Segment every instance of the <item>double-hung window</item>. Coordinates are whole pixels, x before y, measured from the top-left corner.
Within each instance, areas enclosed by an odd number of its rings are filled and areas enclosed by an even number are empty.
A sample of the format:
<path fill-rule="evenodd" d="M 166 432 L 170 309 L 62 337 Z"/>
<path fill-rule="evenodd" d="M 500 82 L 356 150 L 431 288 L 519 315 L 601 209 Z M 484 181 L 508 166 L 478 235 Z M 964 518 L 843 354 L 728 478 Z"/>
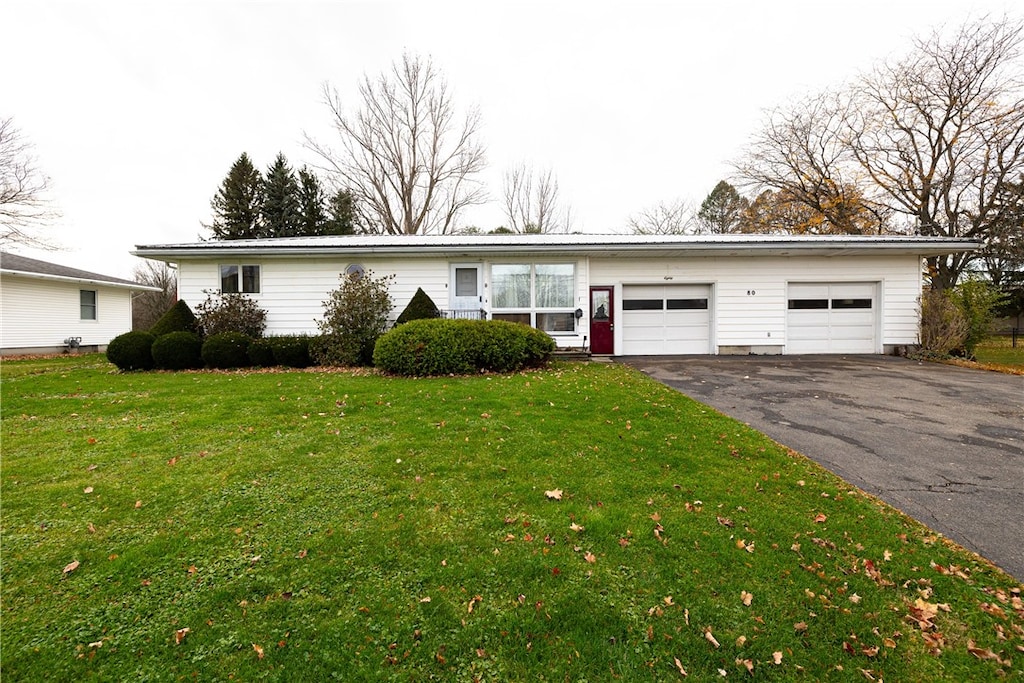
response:
<path fill-rule="evenodd" d="M 494 264 L 491 268 L 491 296 L 492 318 L 524 323 L 553 334 L 571 334 L 576 332 L 575 303 L 575 263 L 534 264 L 514 263 L 510 264 Z"/>
<path fill-rule="evenodd" d="M 233 264 L 227 265 L 223 264 L 219 266 L 221 292 L 225 294 L 232 293 L 260 293 L 260 265 L 239 265 Z"/>
<path fill-rule="evenodd" d="M 80 290 L 80 320 L 97 320 L 98 300 L 97 291 L 93 290 Z"/>

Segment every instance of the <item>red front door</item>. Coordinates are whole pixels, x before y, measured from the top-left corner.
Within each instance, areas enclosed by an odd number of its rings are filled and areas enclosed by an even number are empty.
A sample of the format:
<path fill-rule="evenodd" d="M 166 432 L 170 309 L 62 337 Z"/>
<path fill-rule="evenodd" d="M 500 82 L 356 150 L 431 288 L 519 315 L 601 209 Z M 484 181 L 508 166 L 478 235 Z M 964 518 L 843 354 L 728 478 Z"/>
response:
<path fill-rule="evenodd" d="M 614 354 L 614 338 L 613 287 L 590 287 L 590 316 L 591 354 Z"/>

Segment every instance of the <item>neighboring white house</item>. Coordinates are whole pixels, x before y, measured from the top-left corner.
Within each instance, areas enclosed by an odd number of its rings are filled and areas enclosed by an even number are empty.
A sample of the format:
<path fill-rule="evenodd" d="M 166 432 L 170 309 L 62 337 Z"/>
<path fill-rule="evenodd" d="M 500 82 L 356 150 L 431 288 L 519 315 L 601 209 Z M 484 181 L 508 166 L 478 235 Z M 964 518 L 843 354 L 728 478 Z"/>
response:
<path fill-rule="evenodd" d="M 977 249 L 978 242 L 945 238 L 888 236 L 670 235 L 449 235 L 441 236 L 362 236 L 286 238 L 137 246 L 134 255 L 178 264 L 179 296 L 194 308 L 213 290 L 248 293 L 267 313 L 267 334 L 316 333 L 323 302 L 345 272 L 365 271 L 394 276 L 390 289 L 396 318 L 419 286 L 448 314 L 518 321 L 546 330 L 563 347 L 588 347 L 595 355 L 723 354 L 886 353 L 918 342 L 923 257 Z"/>
<path fill-rule="evenodd" d="M 10 253 L 4 252 L 0 254 L 0 355 L 58 352 L 76 346 L 84 350 L 103 350 L 111 339 L 132 329 L 132 292 L 161 291 L 156 287 L 67 267 Z"/>

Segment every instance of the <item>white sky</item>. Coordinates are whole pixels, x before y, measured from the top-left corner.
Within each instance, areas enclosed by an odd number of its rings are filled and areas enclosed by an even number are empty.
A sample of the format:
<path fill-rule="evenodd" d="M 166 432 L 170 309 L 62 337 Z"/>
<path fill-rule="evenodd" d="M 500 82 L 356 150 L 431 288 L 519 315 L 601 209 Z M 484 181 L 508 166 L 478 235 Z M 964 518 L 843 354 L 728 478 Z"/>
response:
<path fill-rule="evenodd" d="M 330 82 L 355 106 L 355 84 L 364 73 L 378 74 L 406 51 L 432 57 L 453 88 L 457 104 L 480 107 L 489 166 L 483 178 L 495 202 L 465 215 L 462 222 L 489 229 L 505 223 L 499 204 L 502 171 L 519 162 L 555 170 L 564 200 L 573 207 L 577 231 L 619 232 L 629 215 L 660 202 L 682 198 L 698 205 L 719 180 L 724 179 L 768 108 L 845 81 L 883 58 L 904 52 L 911 37 L 986 14 L 1019 16 L 1012 0 L 863 0 L 859 3 L 785 0 L 697 2 L 452 2 L 444 0 L 397 2 L 170 0 L 55 2 L 47 0 L 5 0 L 0 15 L 0 117 L 10 117 L 35 147 L 39 165 L 50 177 L 61 218 L 44 233 L 65 248 L 58 252 L 19 251 L 29 256 L 125 278 L 139 261 L 127 253 L 137 244 L 195 241 L 209 234 L 200 223 L 211 221 L 210 201 L 231 165 L 244 150 L 264 170 L 282 150 L 295 168 L 316 160 L 302 145 L 303 131 L 330 142 L 330 118 L 321 100 L 321 84 Z"/>

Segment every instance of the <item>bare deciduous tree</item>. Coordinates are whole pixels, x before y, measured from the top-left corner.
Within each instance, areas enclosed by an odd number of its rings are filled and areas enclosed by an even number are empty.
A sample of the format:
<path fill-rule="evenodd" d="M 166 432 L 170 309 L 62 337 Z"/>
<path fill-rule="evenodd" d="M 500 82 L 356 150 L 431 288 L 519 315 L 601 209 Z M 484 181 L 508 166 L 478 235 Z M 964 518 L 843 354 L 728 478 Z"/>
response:
<path fill-rule="evenodd" d="M 631 233 L 641 235 L 683 234 L 697 231 L 693 209 L 688 203 L 681 199 L 677 199 L 669 203 L 661 202 L 630 216 L 627 220 L 627 228 Z"/>
<path fill-rule="evenodd" d="M 916 41 L 907 57 L 884 63 L 839 92 L 814 96 L 788 110 L 776 110 L 737 170 L 752 184 L 781 191 L 822 215 L 823 230 L 849 232 L 883 232 L 900 228 L 925 235 L 976 239 L 987 243 L 1006 222 L 1003 188 L 1024 172 L 1024 87 L 1020 75 L 1020 50 L 1024 37 L 1024 23 L 1005 19 L 971 21 L 948 35 L 938 31 Z M 932 258 L 929 262 L 932 284 L 939 289 L 951 287 L 979 253 L 962 253 Z"/>
<path fill-rule="evenodd" d="M 132 330 L 148 330 L 177 302 L 177 284 L 175 271 L 166 263 L 146 259 L 136 266 L 133 271 L 133 278 L 136 282 L 162 288 L 159 292 L 146 291 L 136 294 L 132 300 Z"/>
<path fill-rule="evenodd" d="M 45 196 L 49 188 L 49 179 L 38 169 L 32 146 L 15 126 L 11 118 L 0 119 L 0 247 L 12 244 L 48 249 L 57 247 L 36 233 L 36 229 L 43 227 L 57 214 L 48 202 Z"/>
<path fill-rule="evenodd" d="M 570 207 L 561 207 L 558 182 L 551 169 L 535 174 L 533 169 L 525 164 L 519 164 L 506 171 L 503 175 L 503 187 L 504 209 L 511 231 L 517 233 L 563 233 L 571 230 L 572 218 Z"/>
<path fill-rule="evenodd" d="M 463 118 L 458 116 L 448 84 L 429 59 L 405 54 L 400 61 L 374 79 L 365 75 L 359 86 L 361 108 L 353 113 L 346 111 L 339 93 L 328 85 L 324 89 L 324 97 L 340 140 L 340 149 L 335 150 L 306 136 L 306 145 L 325 161 L 327 170 L 337 173 L 339 185 L 350 189 L 361 207 L 374 219 L 370 229 L 388 234 L 448 233 L 454 230 L 456 217 L 465 208 L 485 201 L 484 190 L 474 177 L 485 166 L 484 149 L 477 140 L 480 118 L 478 110 L 472 108 Z"/>

